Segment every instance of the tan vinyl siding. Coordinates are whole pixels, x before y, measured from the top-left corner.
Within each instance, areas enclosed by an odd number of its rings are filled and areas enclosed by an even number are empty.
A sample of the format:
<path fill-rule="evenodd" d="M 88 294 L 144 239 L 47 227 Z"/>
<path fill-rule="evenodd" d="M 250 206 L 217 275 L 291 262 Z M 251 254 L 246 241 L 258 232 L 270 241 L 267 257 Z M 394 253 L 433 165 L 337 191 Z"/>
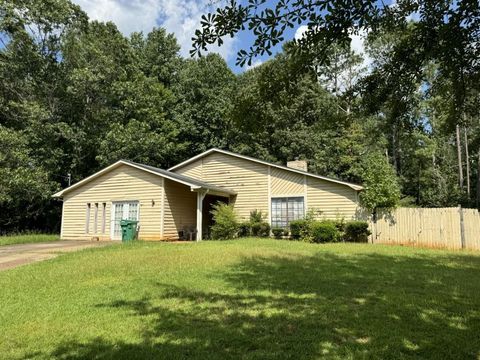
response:
<path fill-rule="evenodd" d="M 231 189 L 237 192 L 237 196 L 232 198 L 235 208 L 240 217 L 248 219 L 251 210 L 259 209 L 268 217 L 269 207 L 269 186 L 268 165 L 258 163 L 226 154 L 215 152 L 175 170 L 175 172 L 197 178 L 206 182 Z M 355 218 L 358 209 L 357 200 L 357 192 L 348 186 L 277 168 L 270 166 L 270 196 L 304 196 L 305 205 L 307 209 L 314 209 L 322 211 L 321 218 L 327 218 L 343 217 L 347 220 Z"/>
<path fill-rule="evenodd" d="M 139 201 L 139 215 L 140 227 L 139 238 L 147 240 L 159 240 L 161 236 L 161 208 L 162 178 L 144 171 L 125 165 L 120 165 L 110 171 L 65 194 L 63 208 L 62 239 L 90 239 L 97 237 L 101 240 L 110 240 L 111 211 L 113 201 Z M 91 203 L 90 216 L 90 230 L 88 234 L 85 233 L 87 207 L 87 203 Z M 105 220 L 105 233 L 102 233 L 102 203 L 106 203 Z M 97 233 L 94 232 L 95 203 L 98 203 L 98 218 Z"/>
<path fill-rule="evenodd" d="M 194 230 L 196 227 L 196 223 L 197 193 L 190 190 L 190 187 L 165 179 L 164 182 L 165 195 L 164 202 L 165 206 L 164 221 L 164 239 L 178 239 L 178 232 L 187 228 Z"/>
<path fill-rule="evenodd" d="M 346 186 L 315 178 L 307 177 L 307 194 L 308 208 L 322 211 L 320 217 L 333 219 L 338 217 L 342 217 L 348 220 L 355 218 L 358 209 L 357 200 L 357 195 L 356 191 Z"/>
<path fill-rule="evenodd" d="M 195 179 L 201 180 L 202 178 L 202 159 L 198 160 L 186 165 L 177 170 L 174 171 L 177 173 L 183 175 L 188 176 Z"/>
<path fill-rule="evenodd" d="M 280 169 L 271 167 L 271 196 L 288 195 L 303 195 L 304 191 L 304 175 Z"/>
<path fill-rule="evenodd" d="M 231 200 L 239 217 L 243 219 L 248 219 L 251 211 L 256 209 L 261 210 L 267 217 L 269 208 L 268 203 L 268 167 L 262 164 L 258 164 L 247 160 L 220 153 L 213 153 L 203 158 L 203 165 L 202 169 L 203 175 L 202 180 L 208 183 L 224 187 L 235 191 L 237 195 L 232 197 Z M 201 159 L 195 163 L 201 162 Z"/>

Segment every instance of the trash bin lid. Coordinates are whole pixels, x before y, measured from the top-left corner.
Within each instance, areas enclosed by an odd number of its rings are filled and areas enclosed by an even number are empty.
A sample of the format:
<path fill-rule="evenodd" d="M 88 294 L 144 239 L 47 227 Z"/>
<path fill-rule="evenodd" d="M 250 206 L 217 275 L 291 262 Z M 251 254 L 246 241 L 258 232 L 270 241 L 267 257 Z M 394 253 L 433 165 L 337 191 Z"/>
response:
<path fill-rule="evenodd" d="M 139 222 L 135 220 L 121 220 L 120 223 L 120 225 L 124 225 L 122 226 L 129 225 L 135 225 Z"/>

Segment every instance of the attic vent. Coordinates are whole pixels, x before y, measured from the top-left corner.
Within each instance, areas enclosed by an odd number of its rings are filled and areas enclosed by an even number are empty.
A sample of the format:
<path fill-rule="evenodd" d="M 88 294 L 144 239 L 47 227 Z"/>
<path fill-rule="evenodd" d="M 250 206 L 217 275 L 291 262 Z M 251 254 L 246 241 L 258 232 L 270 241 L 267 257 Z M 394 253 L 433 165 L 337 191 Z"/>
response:
<path fill-rule="evenodd" d="M 287 163 L 287 167 L 295 169 L 304 171 L 308 171 L 307 162 L 308 161 L 302 160 L 296 160 L 292 161 L 288 161 Z"/>

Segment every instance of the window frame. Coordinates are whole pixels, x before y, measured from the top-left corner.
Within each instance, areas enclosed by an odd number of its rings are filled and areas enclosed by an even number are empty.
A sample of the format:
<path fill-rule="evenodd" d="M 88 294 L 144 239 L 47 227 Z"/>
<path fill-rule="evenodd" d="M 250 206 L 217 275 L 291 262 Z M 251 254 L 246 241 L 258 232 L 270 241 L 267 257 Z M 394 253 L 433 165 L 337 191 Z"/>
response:
<path fill-rule="evenodd" d="M 87 203 L 86 206 L 86 216 L 85 229 L 85 233 L 88 234 L 89 234 L 90 230 L 90 223 L 91 203 Z"/>
<path fill-rule="evenodd" d="M 281 228 L 285 229 L 289 227 L 290 222 L 296 220 L 305 218 L 305 195 L 294 195 L 292 196 L 273 196 L 270 198 L 271 212 L 271 220 L 270 218 L 272 228 Z M 302 203 L 301 213 L 298 212 L 299 208 L 294 205 Z M 280 211 L 280 215 L 276 215 L 278 211 Z M 292 210 L 290 212 L 290 206 L 292 206 Z M 295 202 L 291 202 L 293 201 L 298 200 Z"/>
<path fill-rule="evenodd" d="M 121 237 L 115 235 L 115 229 L 117 221 L 116 220 L 116 205 L 122 205 L 122 214 L 121 219 L 126 219 L 130 218 L 130 205 L 135 203 L 136 211 L 136 221 L 139 221 L 140 217 L 140 213 L 141 205 L 139 200 L 122 200 L 118 201 L 112 201 L 111 205 L 110 218 L 110 236 L 111 240 L 121 240 Z M 126 208 L 125 205 L 129 205 Z M 118 231 L 118 225 L 117 228 Z"/>
<path fill-rule="evenodd" d="M 105 234 L 106 228 L 106 208 L 107 204 L 105 202 L 103 203 L 102 204 L 102 215 L 101 232 L 103 234 Z"/>
<path fill-rule="evenodd" d="M 94 211 L 94 227 L 93 232 L 95 235 L 98 231 L 98 203 L 95 203 L 94 206 L 95 206 Z"/>

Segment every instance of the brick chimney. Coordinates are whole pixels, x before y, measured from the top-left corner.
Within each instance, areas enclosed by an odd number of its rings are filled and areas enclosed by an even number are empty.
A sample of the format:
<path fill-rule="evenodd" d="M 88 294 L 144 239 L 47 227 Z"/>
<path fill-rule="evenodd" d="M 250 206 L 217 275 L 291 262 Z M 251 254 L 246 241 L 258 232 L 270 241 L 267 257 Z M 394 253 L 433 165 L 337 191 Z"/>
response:
<path fill-rule="evenodd" d="M 306 172 L 308 171 L 307 162 L 306 160 L 296 160 L 292 161 L 288 161 L 287 163 L 287 167 L 299 170 L 306 171 Z"/>

